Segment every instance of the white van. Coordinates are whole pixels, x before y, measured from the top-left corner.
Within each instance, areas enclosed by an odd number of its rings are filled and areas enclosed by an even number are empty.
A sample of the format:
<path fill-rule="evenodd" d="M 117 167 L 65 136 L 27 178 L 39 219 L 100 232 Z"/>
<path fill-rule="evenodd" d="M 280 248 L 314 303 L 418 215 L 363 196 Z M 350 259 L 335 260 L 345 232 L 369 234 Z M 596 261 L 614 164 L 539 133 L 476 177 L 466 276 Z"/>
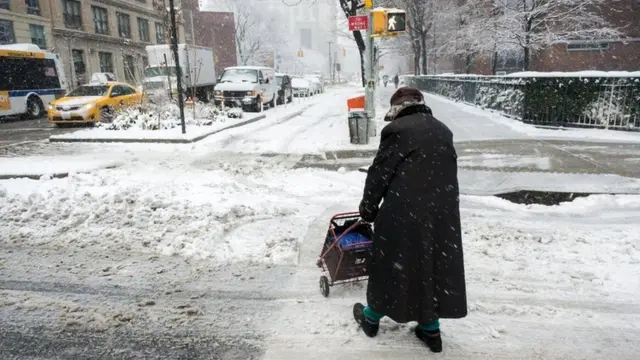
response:
<path fill-rule="evenodd" d="M 260 112 L 264 109 L 264 103 L 274 108 L 276 102 L 278 90 L 278 85 L 275 76 L 275 71 L 273 68 L 257 66 L 239 66 L 225 68 L 220 76 L 214 89 L 214 97 L 216 105 L 224 104 L 231 107 L 237 106 L 246 110 Z"/>

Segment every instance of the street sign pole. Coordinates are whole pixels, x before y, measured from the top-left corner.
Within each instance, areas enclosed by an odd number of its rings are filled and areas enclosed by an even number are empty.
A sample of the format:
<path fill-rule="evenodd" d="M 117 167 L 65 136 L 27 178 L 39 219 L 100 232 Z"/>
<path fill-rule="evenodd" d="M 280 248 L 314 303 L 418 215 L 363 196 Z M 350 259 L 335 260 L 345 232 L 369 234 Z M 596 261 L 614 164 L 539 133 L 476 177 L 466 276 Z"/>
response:
<path fill-rule="evenodd" d="M 368 128 L 368 135 L 372 137 L 376 136 L 377 131 L 375 123 L 375 106 L 374 104 L 376 79 L 374 77 L 374 42 L 373 19 L 371 11 L 373 7 L 373 1 L 371 1 L 367 9 L 368 25 L 368 29 L 365 42 L 365 78 L 366 82 L 365 87 L 365 111 L 367 112 L 369 121 Z"/>

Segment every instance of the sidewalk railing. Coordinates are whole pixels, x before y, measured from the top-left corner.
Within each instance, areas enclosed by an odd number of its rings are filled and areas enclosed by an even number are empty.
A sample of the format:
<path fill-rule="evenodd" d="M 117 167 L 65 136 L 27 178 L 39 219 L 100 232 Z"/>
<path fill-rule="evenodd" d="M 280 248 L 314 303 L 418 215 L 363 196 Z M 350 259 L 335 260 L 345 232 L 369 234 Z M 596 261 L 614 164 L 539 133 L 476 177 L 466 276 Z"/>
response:
<path fill-rule="evenodd" d="M 489 109 L 533 125 L 565 127 L 600 128 L 606 129 L 630 131 L 640 131 L 640 77 L 579 77 L 575 76 L 557 77 L 548 76 L 532 77 L 486 76 L 459 76 L 406 76 L 405 83 L 427 92 L 439 95 L 485 109 Z"/>

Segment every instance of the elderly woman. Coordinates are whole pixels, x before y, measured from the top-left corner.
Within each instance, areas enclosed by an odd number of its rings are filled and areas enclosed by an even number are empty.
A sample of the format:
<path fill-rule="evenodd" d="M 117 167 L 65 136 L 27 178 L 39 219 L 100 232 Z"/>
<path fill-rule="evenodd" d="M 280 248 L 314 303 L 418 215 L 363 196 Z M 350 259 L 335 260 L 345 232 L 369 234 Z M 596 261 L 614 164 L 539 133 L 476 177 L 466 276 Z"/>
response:
<path fill-rule="evenodd" d="M 391 108 L 385 118 L 389 123 L 382 131 L 379 149 L 367 175 L 363 198 L 360 205 L 360 215 L 364 221 L 374 222 L 375 230 L 367 291 L 367 307 L 357 302 L 353 310 L 355 319 L 369 338 L 377 334 L 381 317 L 387 316 L 399 323 L 418 321 L 414 334 L 434 352 L 442 351 L 439 318 L 464 318 L 467 314 L 467 305 L 459 206 L 459 192 L 457 176 L 457 158 L 451 130 L 432 115 L 431 109 L 425 105 L 422 93 L 415 88 L 401 87 L 390 99 Z"/>

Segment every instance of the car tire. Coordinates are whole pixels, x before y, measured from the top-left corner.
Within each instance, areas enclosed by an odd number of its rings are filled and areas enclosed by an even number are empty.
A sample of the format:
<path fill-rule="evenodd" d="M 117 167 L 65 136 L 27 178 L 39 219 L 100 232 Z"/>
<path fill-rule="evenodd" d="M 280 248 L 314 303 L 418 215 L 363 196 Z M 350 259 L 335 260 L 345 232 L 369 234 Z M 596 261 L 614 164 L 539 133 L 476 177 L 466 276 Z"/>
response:
<path fill-rule="evenodd" d="M 263 99 L 259 97 L 257 100 L 259 100 L 253 106 L 253 112 L 256 112 L 261 113 L 264 109 L 264 104 L 262 100 Z"/>
<path fill-rule="evenodd" d="M 30 96 L 27 101 L 26 108 L 26 117 L 32 119 L 36 119 L 40 117 L 44 114 L 44 106 L 40 98 L 36 96 Z"/>
<path fill-rule="evenodd" d="M 277 95 L 275 93 L 272 99 L 268 104 L 269 107 L 271 108 L 275 108 L 276 104 L 276 99 Z"/>

